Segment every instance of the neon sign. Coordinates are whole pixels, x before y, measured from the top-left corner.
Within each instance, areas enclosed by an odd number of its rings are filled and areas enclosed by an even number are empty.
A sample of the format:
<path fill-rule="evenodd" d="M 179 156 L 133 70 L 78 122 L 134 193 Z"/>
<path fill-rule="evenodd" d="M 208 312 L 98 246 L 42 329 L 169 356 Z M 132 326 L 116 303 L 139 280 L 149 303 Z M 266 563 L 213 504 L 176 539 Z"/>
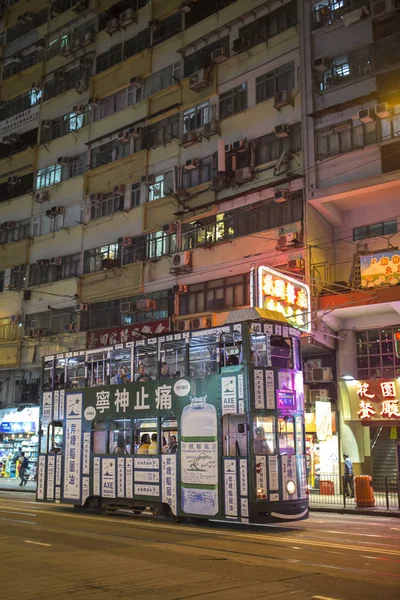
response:
<path fill-rule="evenodd" d="M 257 282 L 252 278 L 251 287 L 252 285 L 251 293 L 252 305 L 280 313 L 295 327 L 302 331 L 311 332 L 311 325 L 310 318 L 311 314 L 310 293 L 309 286 L 268 267 L 263 266 L 258 268 L 258 273 Z M 257 294 L 254 289 L 256 283 L 257 285 Z"/>
<path fill-rule="evenodd" d="M 357 387 L 356 391 L 359 401 L 359 409 L 357 413 L 358 417 L 362 420 L 373 420 L 380 417 L 387 419 L 400 419 L 400 400 L 395 398 L 397 394 L 395 381 L 380 381 L 374 380 L 372 381 L 360 381 L 356 382 Z M 373 404 L 373 402 L 382 402 L 380 407 Z"/>

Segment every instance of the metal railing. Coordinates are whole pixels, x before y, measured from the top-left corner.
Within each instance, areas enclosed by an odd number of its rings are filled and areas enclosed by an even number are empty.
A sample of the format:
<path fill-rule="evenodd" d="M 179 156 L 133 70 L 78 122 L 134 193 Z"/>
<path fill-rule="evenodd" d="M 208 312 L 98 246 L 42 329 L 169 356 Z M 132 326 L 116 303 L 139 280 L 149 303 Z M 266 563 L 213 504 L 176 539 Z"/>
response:
<path fill-rule="evenodd" d="M 312 483 L 308 482 L 310 508 L 320 508 L 326 506 L 341 508 L 363 508 L 357 504 L 356 484 L 353 478 L 354 493 L 356 497 L 351 497 L 351 490 L 349 484 L 346 485 L 344 475 L 328 473 L 330 474 L 322 474 Z M 386 510 L 400 510 L 400 501 L 398 483 L 396 476 L 386 476 L 384 477 L 373 477 L 371 483 L 374 492 L 375 508 Z"/>

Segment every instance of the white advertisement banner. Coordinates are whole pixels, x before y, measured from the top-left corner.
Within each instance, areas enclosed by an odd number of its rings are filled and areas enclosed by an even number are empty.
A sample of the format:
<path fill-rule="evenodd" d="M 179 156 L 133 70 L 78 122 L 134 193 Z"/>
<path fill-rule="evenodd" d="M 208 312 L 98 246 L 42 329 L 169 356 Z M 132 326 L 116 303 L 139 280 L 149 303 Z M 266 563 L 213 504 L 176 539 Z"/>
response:
<path fill-rule="evenodd" d="M 58 420 L 59 418 L 59 391 L 57 390 L 54 391 L 53 402 L 53 420 Z"/>
<path fill-rule="evenodd" d="M 159 459 L 157 458 L 135 457 L 134 462 L 134 466 L 135 470 L 138 469 L 146 469 L 144 470 L 153 469 L 159 469 Z"/>
<path fill-rule="evenodd" d="M 159 486 L 153 485 L 139 484 L 135 484 L 134 489 L 134 494 L 136 495 L 151 496 L 158 497 L 159 495 Z"/>
<path fill-rule="evenodd" d="M 225 513 L 227 517 L 236 517 L 238 513 L 237 494 L 236 460 L 228 459 L 224 459 L 224 470 L 225 492 Z"/>
<path fill-rule="evenodd" d="M 125 497 L 125 459 L 121 457 L 117 459 L 117 495 L 120 499 Z"/>
<path fill-rule="evenodd" d="M 269 456 L 269 486 L 271 491 L 274 491 L 279 489 L 278 466 L 277 456 Z"/>
<path fill-rule="evenodd" d="M 100 458 L 96 456 L 93 460 L 93 492 L 95 496 L 100 496 Z"/>
<path fill-rule="evenodd" d="M 17 133 L 16 128 L 20 134 L 27 131 L 33 127 L 32 121 L 34 121 L 39 118 L 39 104 L 22 112 L 12 116 L 0 122 L 0 136 L 2 137 L 9 132 Z"/>
<path fill-rule="evenodd" d="M 240 459 L 239 463 L 240 465 L 240 495 L 243 496 L 247 496 L 248 494 L 248 484 L 247 463 L 247 459 Z"/>
<path fill-rule="evenodd" d="M 133 496 L 133 459 L 131 458 L 126 458 L 125 460 L 126 474 L 126 498 L 132 498 Z"/>
<path fill-rule="evenodd" d="M 70 419 L 72 418 L 76 419 L 78 418 L 82 418 L 82 393 L 68 393 L 66 401 L 66 419 Z"/>
<path fill-rule="evenodd" d="M 102 494 L 101 492 L 102 497 L 109 498 L 115 498 L 116 494 L 116 463 L 115 459 L 111 458 L 102 458 L 101 461 L 102 471 L 101 486 Z"/>
<path fill-rule="evenodd" d="M 159 472 L 157 471 L 135 471 L 134 476 L 134 481 L 137 482 L 158 483 L 159 483 L 160 477 Z"/>
<path fill-rule="evenodd" d="M 265 409 L 264 383 L 264 371 L 259 369 L 254 369 L 254 391 L 255 409 Z"/>
<path fill-rule="evenodd" d="M 83 435 L 83 454 L 82 473 L 86 475 L 90 474 L 90 439 L 91 435 L 90 432 L 85 432 Z"/>
<path fill-rule="evenodd" d="M 37 498 L 44 501 L 45 487 L 45 482 L 46 460 L 46 455 L 40 455 L 38 460 L 38 464 L 37 487 Z"/>
<path fill-rule="evenodd" d="M 288 481 L 288 456 L 286 455 L 282 455 L 281 458 L 282 481 L 283 495 L 283 499 L 288 501 L 289 497 L 289 496 L 286 489 L 286 485 Z"/>
<path fill-rule="evenodd" d="M 244 518 L 248 518 L 249 516 L 248 499 L 246 498 L 241 498 L 241 516 Z"/>
<path fill-rule="evenodd" d="M 231 376 L 229 377 L 221 377 L 221 383 L 222 405 L 222 414 L 235 414 L 238 412 L 237 405 L 237 395 L 236 376 Z"/>
<path fill-rule="evenodd" d="M 55 473 L 55 455 L 50 455 L 52 456 L 48 456 L 47 467 L 47 491 L 46 496 L 48 500 L 54 499 L 54 495 Z"/>
<path fill-rule="evenodd" d="M 65 464 L 64 467 L 64 499 L 76 500 L 80 500 L 80 475 L 81 453 L 81 420 L 67 419 L 66 424 Z"/>
<path fill-rule="evenodd" d="M 82 477 L 82 505 L 84 505 L 86 501 L 90 494 L 89 489 L 90 481 L 89 477 Z"/>
<path fill-rule="evenodd" d="M 52 392 L 44 392 L 43 394 L 42 413 L 42 423 L 43 429 L 47 429 L 48 426 L 52 419 Z"/>
<path fill-rule="evenodd" d="M 316 425 L 316 429 L 318 440 L 319 442 L 324 441 L 332 437 L 332 418 L 331 403 L 328 401 L 325 402 L 321 401 L 315 401 Z"/>
<path fill-rule="evenodd" d="M 55 482 L 56 486 L 60 486 L 61 484 L 62 461 L 62 456 L 61 454 L 57 454 L 56 457 L 56 473 Z"/>
<path fill-rule="evenodd" d="M 56 502 L 57 500 L 59 501 L 61 497 L 61 488 L 58 486 L 56 486 L 55 491 L 55 498 Z"/>
<path fill-rule="evenodd" d="M 265 371 L 266 393 L 266 397 L 267 409 L 275 410 L 275 391 L 274 376 L 274 372 L 270 370 Z"/>
<path fill-rule="evenodd" d="M 60 420 L 64 420 L 65 412 L 65 390 L 60 390 L 59 399 L 59 418 Z"/>
<path fill-rule="evenodd" d="M 176 455 L 162 455 L 162 501 L 170 506 L 173 514 L 177 515 L 177 494 L 176 471 Z"/>

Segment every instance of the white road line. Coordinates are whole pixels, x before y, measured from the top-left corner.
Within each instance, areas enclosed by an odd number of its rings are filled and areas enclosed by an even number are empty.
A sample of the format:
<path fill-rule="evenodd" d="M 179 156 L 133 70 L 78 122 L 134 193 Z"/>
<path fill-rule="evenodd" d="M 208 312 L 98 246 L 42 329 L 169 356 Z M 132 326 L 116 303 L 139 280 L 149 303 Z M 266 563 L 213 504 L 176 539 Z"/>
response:
<path fill-rule="evenodd" d="M 43 543 L 30 540 L 25 540 L 24 542 L 28 544 L 36 545 L 41 546 L 50 547 L 54 546 L 51 544 Z"/>
<path fill-rule="evenodd" d="M 13 514 L 18 514 L 28 516 L 38 516 L 34 513 L 23 512 L 19 511 L 13 510 L 1 508 L 0 507 L 0 511 L 3 512 Z"/>
<path fill-rule="evenodd" d="M 34 525 L 38 524 L 36 522 L 32 522 L 21 520 L 12 519 L 4 518 L 0 518 L 0 521 L 15 522 L 17 523 L 30 524 Z"/>
<path fill-rule="evenodd" d="M 327 597 L 318 595 L 316 596 L 311 597 L 316 600 L 336 600 L 330 597 Z"/>

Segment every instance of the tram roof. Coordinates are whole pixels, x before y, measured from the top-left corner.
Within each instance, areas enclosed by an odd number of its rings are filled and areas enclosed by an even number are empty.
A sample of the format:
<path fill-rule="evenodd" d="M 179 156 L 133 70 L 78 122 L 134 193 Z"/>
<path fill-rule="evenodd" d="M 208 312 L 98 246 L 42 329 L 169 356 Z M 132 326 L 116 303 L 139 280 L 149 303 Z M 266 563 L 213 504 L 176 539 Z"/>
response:
<path fill-rule="evenodd" d="M 224 324 L 232 324 L 240 322 L 261 320 L 260 319 L 280 322 L 282 323 L 289 324 L 289 323 L 285 316 L 279 312 L 261 308 L 255 307 L 247 307 L 249 308 L 237 309 L 229 312 Z"/>

